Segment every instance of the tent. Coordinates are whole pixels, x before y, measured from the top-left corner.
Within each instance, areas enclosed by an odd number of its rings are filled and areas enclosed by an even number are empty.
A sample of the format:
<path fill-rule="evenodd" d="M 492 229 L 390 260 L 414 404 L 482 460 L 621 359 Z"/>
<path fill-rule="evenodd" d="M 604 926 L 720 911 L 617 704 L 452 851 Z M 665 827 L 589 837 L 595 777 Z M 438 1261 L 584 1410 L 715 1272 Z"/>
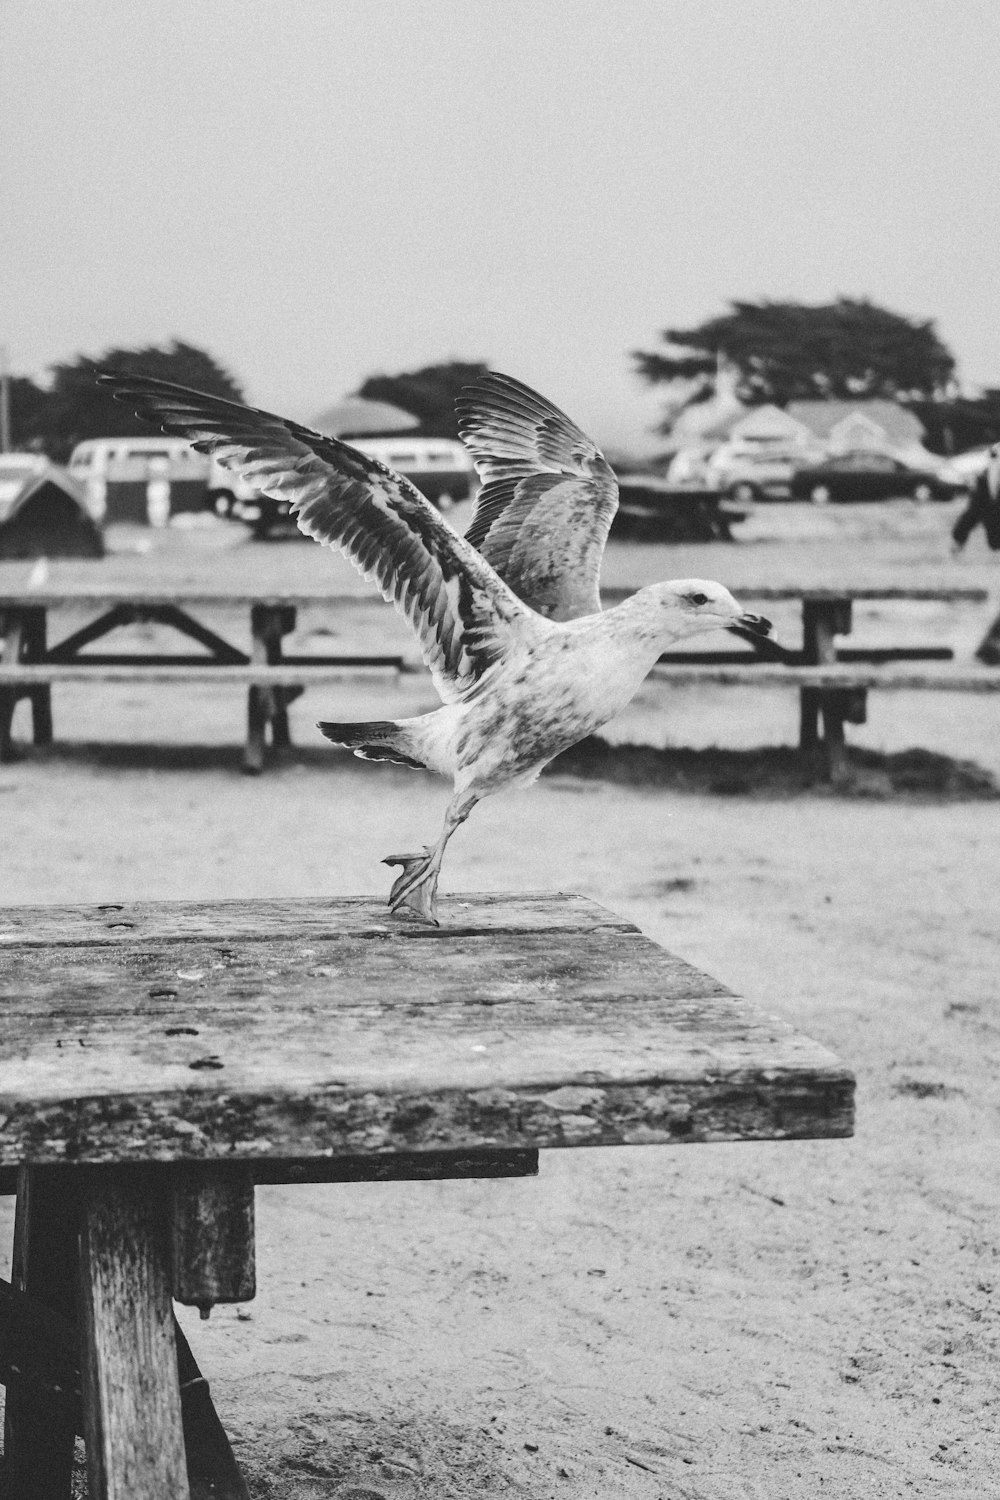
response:
<path fill-rule="evenodd" d="M 347 440 L 356 437 L 389 435 L 414 429 L 419 426 L 418 418 L 394 405 L 350 395 L 315 417 L 312 424 L 319 432 Z"/>
<path fill-rule="evenodd" d="M 0 560 L 67 556 L 99 558 L 105 554 L 101 529 L 88 512 L 83 487 L 64 470 L 41 455 L 33 453 L 0 453 Z"/>

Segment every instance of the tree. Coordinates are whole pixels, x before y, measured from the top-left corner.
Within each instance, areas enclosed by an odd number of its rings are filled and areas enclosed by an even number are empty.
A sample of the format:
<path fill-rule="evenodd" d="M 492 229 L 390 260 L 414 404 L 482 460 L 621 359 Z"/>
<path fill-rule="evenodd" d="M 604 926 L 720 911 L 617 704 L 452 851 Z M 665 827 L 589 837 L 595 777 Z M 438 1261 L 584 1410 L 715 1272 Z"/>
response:
<path fill-rule="evenodd" d="M 149 435 L 150 426 L 134 415 L 126 405 L 113 400 L 108 390 L 96 383 L 97 374 L 114 371 L 154 376 L 235 401 L 243 401 L 242 391 L 236 379 L 203 350 L 176 339 L 166 347 L 149 346 L 135 349 L 112 348 L 96 358 L 78 356 L 73 362 L 53 365 L 51 386 L 39 414 L 40 428 L 29 435 L 55 460 L 65 462 L 76 443 L 91 437 Z"/>
<path fill-rule="evenodd" d="M 16 451 L 43 450 L 49 393 L 28 377 L 12 376 L 9 380 L 10 446 Z"/>
<path fill-rule="evenodd" d="M 374 375 L 367 378 L 355 393 L 360 397 L 392 403 L 416 417 L 420 421 L 419 433 L 426 436 L 456 438 L 457 432 L 454 403 L 461 388 L 486 373 L 489 367 L 486 363 L 451 361 L 396 375 Z"/>
<path fill-rule="evenodd" d="M 924 443 L 931 451 L 944 454 L 961 452 L 971 447 L 990 444 L 1000 439 L 1000 388 L 985 388 L 978 397 L 959 397 L 952 400 L 930 402 L 917 400 L 909 403 L 910 408 L 924 425 L 926 432 Z"/>
<path fill-rule="evenodd" d="M 798 398 L 942 397 L 953 376 L 956 361 L 939 338 L 932 321 L 914 321 L 863 299 L 840 298 L 836 302 L 812 306 L 793 302 L 731 302 L 730 311 L 689 329 L 666 329 L 662 335 L 668 348 L 663 352 L 636 351 L 633 355 L 638 373 L 651 384 L 665 383 L 685 386 L 683 405 L 710 393 L 722 362 L 736 371 L 736 394 L 747 403 L 773 402 L 781 405 Z"/>

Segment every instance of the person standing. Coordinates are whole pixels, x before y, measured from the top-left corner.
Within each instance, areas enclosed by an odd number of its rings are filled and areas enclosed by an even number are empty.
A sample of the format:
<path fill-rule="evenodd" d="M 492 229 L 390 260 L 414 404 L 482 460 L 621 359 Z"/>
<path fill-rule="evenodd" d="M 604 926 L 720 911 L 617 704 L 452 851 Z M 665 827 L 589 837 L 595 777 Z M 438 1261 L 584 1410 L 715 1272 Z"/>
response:
<path fill-rule="evenodd" d="M 984 526 L 987 542 L 991 550 L 1000 551 L 1000 443 L 993 443 L 986 466 L 976 479 L 967 506 L 956 521 L 952 530 L 953 554 L 961 551 L 973 530 L 979 525 Z"/>

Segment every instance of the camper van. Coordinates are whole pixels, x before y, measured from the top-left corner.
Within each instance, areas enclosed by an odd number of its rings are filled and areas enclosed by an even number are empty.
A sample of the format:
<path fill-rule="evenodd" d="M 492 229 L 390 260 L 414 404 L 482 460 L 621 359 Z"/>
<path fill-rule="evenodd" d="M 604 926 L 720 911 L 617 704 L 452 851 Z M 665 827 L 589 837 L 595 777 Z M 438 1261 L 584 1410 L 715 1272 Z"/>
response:
<path fill-rule="evenodd" d="M 68 467 L 71 475 L 86 486 L 88 510 L 108 522 L 130 522 L 136 524 L 163 524 L 170 514 L 203 509 L 207 502 L 208 457 L 194 450 L 186 439 L 150 436 L 142 437 L 94 438 L 77 444 L 71 455 Z M 150 479 L 169 484 L 169 503 L 166 515 L 150 515 L 148 505 Z"/>
<path fill-rule="evenodd" d="M 475 472 L 471 457 L 461 442 L 435 438 L 398 436 L 379 438 L 359 438 L 351 444 L 372 458 L 405 475 L 426 497 L 443 510 L 471 495 L 475 479 Z"/>
<path fill-rule="evenodd" d="M 460 442 L 426 437 L 345 438 L 353 447 L 405 476 L 433 503 L 444 511 L 474 492 L 476 476 L 470 455 Z M 208 480 L 211 502 L 219 514 L 230 515 L 249 524 L 257 537 L 265 537 L 274 526 L 289 524 L 289 502 L 264 495 L 235 473 L 213 462 Z"/>

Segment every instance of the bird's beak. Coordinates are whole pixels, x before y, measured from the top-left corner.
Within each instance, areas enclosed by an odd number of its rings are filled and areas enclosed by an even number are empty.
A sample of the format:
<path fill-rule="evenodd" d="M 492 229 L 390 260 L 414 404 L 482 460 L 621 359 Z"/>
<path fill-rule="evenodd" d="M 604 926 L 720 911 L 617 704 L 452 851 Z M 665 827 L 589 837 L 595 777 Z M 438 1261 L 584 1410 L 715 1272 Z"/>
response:
<path fill-rule="evenodd" d="M 773 628 L 772 622 L 765 617 L 749 613 L 744 613 L 728 628 L 734 633 L 749 639 L 769 637 Z"/>
<path fill-rule="evenodd" d="M 734 623 L 727 627 L 729 631 L 749 641 L 757 655 L 767 660 L 779 660 L 793 663 L 798 659 L 795 653 L 770 638 L 770 633 L 773 627 L 771 621 L 764 617 L 744 612 Z"/>

